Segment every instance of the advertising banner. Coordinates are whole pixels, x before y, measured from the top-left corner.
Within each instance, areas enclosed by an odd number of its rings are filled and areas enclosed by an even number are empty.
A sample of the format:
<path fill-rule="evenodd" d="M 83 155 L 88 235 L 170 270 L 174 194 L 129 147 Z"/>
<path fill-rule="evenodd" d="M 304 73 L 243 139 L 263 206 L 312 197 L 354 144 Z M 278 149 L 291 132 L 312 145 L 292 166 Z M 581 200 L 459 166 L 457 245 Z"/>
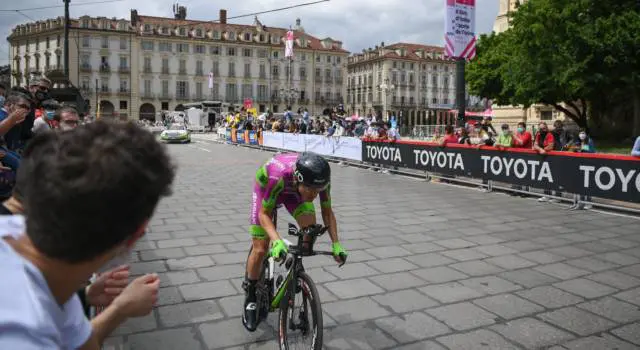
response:
<path fill-rule="evenodd" d="M 442 174 L 465 176 L 543 189 L 560 190 L 566 192 L 616 200 L 640 203 L 640 158 L 626 156 L 579 154 L 563 152 L 552 152 L 544 157 L 531 151 L 499 151 L 495 149 L 480 149 L 461 147 L 442 147 L 435 145 L 411 143 L 390 143 L 370 141 L 362 141 L 362 161 L 427 171 Z"/>
<path fill-rule="evenodd" d="M 298 152 L 303 152 L 306 150 L 305 147 L 304 139 L 306 135 L 295 134 L 287 133 L 283 133 L 283 148 L 287 150 Z"/>
<path fill-rule="evenodd" d="M 267 131 L 263 132 L 263 146 L 268 147 L 274 148 L 283 149 L 283 142 L 284 138 L 283 137 L 284 133 L 280 133 L 274 132 Z"/>
<path fill-rule="evenodd" d="M 244 131 L 236 131 L 236 142 L 239 144 L 244 144 L 245 142 L 245 138 Z"/>
<path fill-rule="evenodd" d="M 257 145 L 258 143 L 257 132 L 252 130 L 250 131 L 248 131 L 248 137 L 249 141 L 248 143 L 253 145 Z"/>
<path fill-rule="evenodd" d="M 445 0 L 446 7 L 445 16 L 445 55 L 451 57 L 456 58 L 473 59 L 476 53 L 475 14 L 475 0 Z"/>
<path fill-rule="evenodd" d="M 226 128 L 225 133 L 225 138 L 227 142 L 232 142 L 232 138 L 231 133 L 232 133 L 231 128 Z"/>

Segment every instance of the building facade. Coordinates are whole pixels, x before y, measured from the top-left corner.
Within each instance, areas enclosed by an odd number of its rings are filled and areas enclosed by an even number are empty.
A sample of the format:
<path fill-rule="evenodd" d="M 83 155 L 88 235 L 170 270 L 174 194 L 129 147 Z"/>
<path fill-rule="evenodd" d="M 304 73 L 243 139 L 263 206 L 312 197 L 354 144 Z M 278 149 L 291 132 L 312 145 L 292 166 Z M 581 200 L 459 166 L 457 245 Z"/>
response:
<path fill-rule="evenodd" d="M 101 116 L 154 119 L 160 111 L 181 109 L 187 103 L 206 100 L 224 102 L 237 109 L 249 98 L 259 111 L 283 112 L 288 105 L 294 110 L 305 108 L 317 114 L 342 102 L 347 88 L 343 81 L 348 53 L 339 41 L 330 38 L 320 39 L 306 33 L 298 20 L 295 28 L 294 59 L 284 58 L 284 40 L 287 29 L 266 27 L 256 18 L 253 25 L 228 24 L 226 20 L 226 11 L 221 9 L 219 23 L 187 20 L 185 7 L 180 7 L 173 18 L 142 16 L 132 9 L 130 20 L 83 16 L 72 21 L 70 33 L 70 80 L 84 92 L 93 106 L 99 106 Z M 39 22 L 17 26 L 9 38 L 15 83 L 24 84 L 28 71 L 39 70 L 46 74 L 49 68 L 61 68 L 63 43 L 60 42 L 64 20 L 58 19 L 43 22 L 55 22 L 50 27 Z M 56 56 L 46 62 L 40 59 L 46 52 L 51 52 L 50 57 Z"/>
<path fill-rule="evenodd" d="M 350 56 L 347 68 L 347 108 L 352 114 L 365 115 L 370 114 L 379 116 L 386 120 L 392 115 L 400 118 L 402 125 L 407 126 L 435 124 L 445 124 L 451 122 L 453 117 L 450 111 L 455 105 L 455 62 L 446 58 L 442 47 L 402 43 L 387 45 L 382 43 L 374 48 L 366 49 L 361 53 Z"/>

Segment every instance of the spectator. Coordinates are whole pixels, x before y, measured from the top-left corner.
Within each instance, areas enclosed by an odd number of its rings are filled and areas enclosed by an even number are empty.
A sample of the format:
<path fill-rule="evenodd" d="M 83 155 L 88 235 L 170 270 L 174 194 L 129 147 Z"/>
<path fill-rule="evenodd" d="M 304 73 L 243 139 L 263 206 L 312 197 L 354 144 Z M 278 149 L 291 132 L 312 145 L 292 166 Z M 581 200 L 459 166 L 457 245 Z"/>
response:
<path fill-rule="evenodd" d="M 561 151 L 566 150 L 567 145 L 568 145 L 572 142 L 570 134 L 564 129 L 564 123 L 560 120 L 556 120 L 554 123 L 554 129 L 552 132 L 554 139 L 554 151 Z"/>
<path fill-rule="evenodd" d="M 575 152 L 588 153 L 595 153 L 596 151 L 595 146 L 593 141 L 587 134 L 585 130 L 581 130 L 578 135 L 578 140 L 572 148 Z M 579 195 L 575 195 L 574 200 L 575 204 L 568 208 L 570 210 L 576 210 L 591 209 L 593 205 L 589 204 L 585 204 L 584 202 L 591 202 L 592 199 L 591 196 Z"/>
<path fill-rule="evenodd" d="M 20 163 L 20 156 L 17 150 L 21 147 L 20 134 L 18 128 L 24 121 L 30 112 L 31 104 L 29 96 L 17 92 L 13 92 L 6 98 L 5 106 L 0 109 L 0 136 L 4 136 L 5 146 L 0 147 L 0 150 L 5 154 L 2 158 L 2 163 L 12 168 L 15 172 L 18 168 Z"/>
<path fill-rule="evenodd" d="M 446 144 L 451 143 L 457 144 L 458 142 L 458 138 L 455 134 L 454 131 L 454 127 L 451 125 L 446 125 L 445 128 L 445 134 L 443 138 L 439 141 L 439 145 L 441 146 L 445 146 Z"/>
<path fill-rule="evenodd" d="M 640 137 L 639 135 L 636 139 L 633 147 L 631 153 L 632 156 L 640 157 Z"/>
<path fill-rule="evenodd" d="M 387 134 L 388 138 L 389 141 L 394 142 L 400 140 L 400 135 L 397 129 L 392 122 L 389 122 L 390 127 Z"/>
<path fill-rule="evenodd" d="M 533 149 L 541 155 L 546 155 L 548 152 L 553 150 L 556 145 L 555 139 L 553 133 L 549 132 L 547 124 L 544 122 L 539 123 L 539 130 L 536 134 Z M 546 189 L 544 191 L 545 196 L 540 197 L 538 200 L 540 202 L 557 202 L 558 200 L 554 199 L 550 200 L 548 196 L 552 194 L 552 190 Z M 560 193 L 556 193 L 557 196 Z"/>
<path fill-rule="evenodd" d="M 462 126 L 459 130 L 459 134 L 458 143 L 461 144 L 471 145 L 471 140 L 468 133 L 467 129 L 463 127 Z"/>
<path fill-rule="evenodd" d="M 526 130 L 526 124 L 523 122 L 519 122 L 517 128 L 517 132 L 513 136 L 513 147 L 516 148 L 528 149 L 532 149 L 532 136 L 530 132 Z"/>
<path fill-rule="evenodd" d="M 99 121 L 70 132 L 58 133 L 44 133 L 35 138 L 26 149 L 18 180 L 26 215 L 26 228 L 24 234 L 5 234 L 0 241 L 0 277 L 4 284 L 0 292 L 0 349 L 39 349 L 98 348 L 104 340 L 117 326 L 128 318 L 147 315 L 157 299 L 159 280 L 156 274 L 145 275 L 134 280 L 106 309 L 90 322 L 85 318 L 75 291 L 101 266 L 131 249 L 137 240 L 143 236 L 147 224 L 161 196 L 168 194 L 174 175 L 174 169 L 165 150 L 150 133 L 131 123 L 118 124 Z M 6 233 L 15 224 L 15 215 L 1 225 Z"/>
<path fill-rule="evenodd" d="M 535 137 L 535 141 L 533 147 L 539 154 L 544 155 L 549 151 L 551 151 L 554 149 L 555 143 L 554 135 L 549 132 L 547 124 L 544 122 L 539 123 L 539 129 Z"/>
<path fill-rule="evenodd" d="M 503 124 L 501 127 L 501 131 L 502 131 L 497 140 L 495 147 L 500 150 L 504 150 L 513 146 L 513 138 L 508 124 Z"/>

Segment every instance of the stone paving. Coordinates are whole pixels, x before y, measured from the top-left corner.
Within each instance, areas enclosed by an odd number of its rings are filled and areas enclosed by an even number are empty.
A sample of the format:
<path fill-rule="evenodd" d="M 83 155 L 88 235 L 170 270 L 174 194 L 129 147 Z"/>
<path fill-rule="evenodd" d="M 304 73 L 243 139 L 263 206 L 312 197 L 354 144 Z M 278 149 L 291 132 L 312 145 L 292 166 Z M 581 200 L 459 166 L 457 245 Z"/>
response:
<path fill-rule="evenodd" d="M 468 189 L 333 165 L 332 195 L 342 241 L 349 252 L 349 262 L 341 269 L 328 257 L 306 258 L 305 265 L 317 284 L 323 304 L 325 349 L 554 349 L 639 349 L 640 345 L 640 228 L 638 219 L 588 211 L 566 211 L 562 206 Z M 138 244 L 131 267 L 134 274 L 158 272 L 162 282 L 158 306 L 149 316 L 127 321 L 109 340 L 104 349 L 158 350 L 171 349 L 277 349 L 275 327 L 276 313 L 254 333 L 246 333 L 240 320 L 243 296 L 240 288 L 249 241 L 247 226 L 251 184 L 257 167 L 269 158 L 271 153 L 198 140 L 195 144 L 168 146 L 180 167 L 173 196 L 162 201 L 143 241 Z M 279 226 L 293 219 L 282 211 Z"/>

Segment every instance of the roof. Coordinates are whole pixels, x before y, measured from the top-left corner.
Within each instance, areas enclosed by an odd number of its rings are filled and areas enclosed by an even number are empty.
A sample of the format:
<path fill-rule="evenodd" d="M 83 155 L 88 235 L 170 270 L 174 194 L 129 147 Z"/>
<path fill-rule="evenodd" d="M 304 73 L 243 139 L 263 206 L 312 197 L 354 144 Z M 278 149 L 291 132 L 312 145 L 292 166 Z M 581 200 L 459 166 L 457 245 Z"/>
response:
<path fill-rule="evenodd" d="M 138 22 L 143 25 L 148 24 L 155 26 L 170 27 L 168 28 L 186 27 L 189 31 L 200 28 L 207 31 L 216 30 L 222 32 L 232 31 L 241 32 L 250 32 L 254 34 L 258 34 L 258 27 L 254 25 L 235 24 L 229 23 L 224 24 L 210 21 L 187 20 L 162 17 L 149 16 L 139 15 Z M 294 37 L 299 38 L 304 37 L 309 43 L 305 49 L 334 52 L 339 53 L 349 53 L 349 51 L 336 47 L 332 44 L 339 44 L 341 48 L 342 42 L 329 38 L 320 39 L 305 32 L 292 29 L 294 32 Z M 289 29 L 265 26 L 263 26 L 263 32 L 280 37 L 285 37 L 286 33 Z M 330 48 L 325 48 L 321 43 L 326 40 L 332 43 Z M 281 44 L 270 44 L 273 46 L 281 46 Z"/>
<path fill-rule="evenodd" d="M 403 43 L 401 42 L 383 46 L 373 50 L 374 54 L 376 50 L 378 54 L 373 57 L 368 58 L 349 63 L 355 64 L 376 59 L 397 59 L 418 61 L 429 60 L 450 60 L 442 55 L 440 59 L 426 56 L 422 57 L 418 56 L 418 52 L 442 54 L 444 53 L 444 48 L 439 46 L 435 46 L 410 43 Z M 399 55 L 396 50 L 405 48 L 406 52 L 404 56 Z M 353 57 L 361 57 L 367 53 L 359 53 L 352 56 Z"/>

